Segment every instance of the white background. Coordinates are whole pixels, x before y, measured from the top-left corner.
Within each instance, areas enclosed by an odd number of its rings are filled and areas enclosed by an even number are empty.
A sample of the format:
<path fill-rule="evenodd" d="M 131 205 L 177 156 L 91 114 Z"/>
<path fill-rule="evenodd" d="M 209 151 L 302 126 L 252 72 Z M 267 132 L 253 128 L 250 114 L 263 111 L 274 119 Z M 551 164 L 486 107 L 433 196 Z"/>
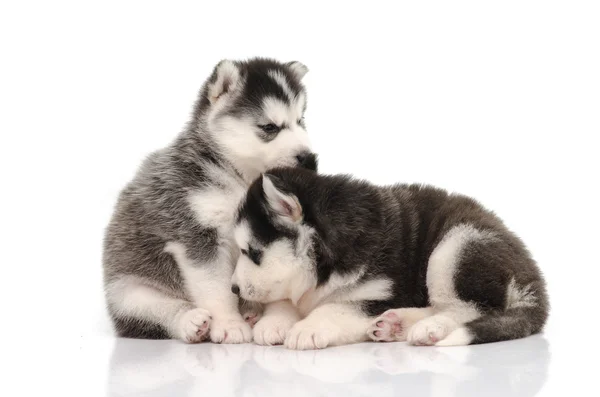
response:
<path fill-rule="evenodd" d="M 101 288 L 101 247 L 103 232 L 118 193 L 146 154 L 169 143 L 185 124 L 199 88 L 218 60 L 263 56 L 302 61 L 311 69 L 305 80 L 310 98 L 306 120 L 323 173 L 351 173 L 378 183 L 422 182 L 469 194 L 497 212 L 528 245 L 547 277 L 553 309 L 546 333 L 552 357 L 543 395 L 584 390 L 591 374 L 585 360 L 598 354 L 597 292 L 600 262 L 598 251 L 599 226 L 600 40 L 600 8 L 596 1 L 346 2 L 213 2 L 64 2 L 1 1 L 0 10 L 0 58 L 1 286 L 3 360 L 9 365 L 0 389 L 16 387 L 51 395 L 85 387 L 89 394 L 105 395 L 107 367 L 113 340 L 104 312 Z"/>

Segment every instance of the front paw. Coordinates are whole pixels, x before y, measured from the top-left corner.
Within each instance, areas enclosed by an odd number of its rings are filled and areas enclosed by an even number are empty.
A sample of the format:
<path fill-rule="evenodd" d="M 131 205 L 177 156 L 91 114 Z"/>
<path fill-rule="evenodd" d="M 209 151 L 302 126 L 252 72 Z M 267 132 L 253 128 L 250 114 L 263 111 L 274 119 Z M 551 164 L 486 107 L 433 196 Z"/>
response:
<path fill-rule="evenodd" d="M 231 344 L 246 343 L 252 341 L 252 331 L 250 325 L 245 322 L 241 317 L 230 317 L 220 318 L 216 316 L 212 322 L 210 333 L 210 338 L 213 343 L 226 343 Z"/>
<path fill-rule="evenodd" d="M 207 310 L 199 308 L 195 308 L 182 313 L 177 320 L 177 336 L 186 343 L 196 343 L 200 342 L 206 338 L 212 318 Z"/>
<path fill-rule="evenodd" d="M 289 331 L 297 320 L 297 317 L 275 316 L 264 316 L 255 326 L 253 332 L 254 342 L 259 345 L 278 345 L 283 344 Z"/>
<path fill-rule="evenodd" d="M 294 350 L 302 350 L 321 349 L 333 344 L 336 341 L 337 331 L 331 327 L 311 321 L 303 320 L 294 325 L 289 332 L 284 344 L 286 348 Z"/>

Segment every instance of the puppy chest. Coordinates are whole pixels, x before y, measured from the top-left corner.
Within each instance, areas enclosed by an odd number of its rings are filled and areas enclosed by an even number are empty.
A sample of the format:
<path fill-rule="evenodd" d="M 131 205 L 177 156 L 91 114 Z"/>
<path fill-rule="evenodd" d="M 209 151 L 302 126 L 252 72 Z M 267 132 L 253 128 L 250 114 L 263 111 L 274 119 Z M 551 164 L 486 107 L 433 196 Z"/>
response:
<path fill-rule="evenodd" d="M 212 188 L 208 188 L 192 192 L 188 198 L 189 204 L 198 222 L 203 225 L 215 228 L 221 231 L 230 230 L 233 224 L 236 211 L 245 191 L 241 187 L 228 189 Z"/>

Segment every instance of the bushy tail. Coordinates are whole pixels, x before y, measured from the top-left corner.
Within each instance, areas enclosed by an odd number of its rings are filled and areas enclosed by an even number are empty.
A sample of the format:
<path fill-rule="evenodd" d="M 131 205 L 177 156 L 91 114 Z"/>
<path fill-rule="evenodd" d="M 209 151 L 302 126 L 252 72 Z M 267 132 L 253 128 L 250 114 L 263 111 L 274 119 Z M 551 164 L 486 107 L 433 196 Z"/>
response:
<path fill-rule="evenodd" d="M 488 343 L 523 338 L 541 332 L 547 319 L 549 306 L 544 286 L 536 290 L 536 299 L 535 303 L 526 305 L 521 302 L 500 312 L 488 313 L 477 319 L 467 323 L 455 330 L 442 340 L 435 345 L 440 346 L 451 346 Z"/>

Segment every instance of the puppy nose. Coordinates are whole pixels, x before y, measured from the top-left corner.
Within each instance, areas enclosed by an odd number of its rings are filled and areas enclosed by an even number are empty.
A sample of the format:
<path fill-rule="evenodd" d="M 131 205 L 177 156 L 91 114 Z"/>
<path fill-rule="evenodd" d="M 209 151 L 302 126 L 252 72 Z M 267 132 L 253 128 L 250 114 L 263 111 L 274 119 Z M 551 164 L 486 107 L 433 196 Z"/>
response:
<path fill-rule="evenodd" d="M 311 152 L 307 151 L 306 152 L 302 152 L 297 155 L 295 155 L 299 165 L 304 168 L 311 170 L 316 171 L 317 167 L 317 155 Z"/>
<path fill-rule="evenodd" d="M 299 164 L 303 164 L 306 160 L 310 152 L 302 152 L 297 155 L 296 158 Z"/>
<path fill-rule="evenodd" d="M 234 284 L 235 285 L 232 285 L 231 289 L 232 293 L 233 293 L 239 296 L 240 292 L 239 286 Z"/>

